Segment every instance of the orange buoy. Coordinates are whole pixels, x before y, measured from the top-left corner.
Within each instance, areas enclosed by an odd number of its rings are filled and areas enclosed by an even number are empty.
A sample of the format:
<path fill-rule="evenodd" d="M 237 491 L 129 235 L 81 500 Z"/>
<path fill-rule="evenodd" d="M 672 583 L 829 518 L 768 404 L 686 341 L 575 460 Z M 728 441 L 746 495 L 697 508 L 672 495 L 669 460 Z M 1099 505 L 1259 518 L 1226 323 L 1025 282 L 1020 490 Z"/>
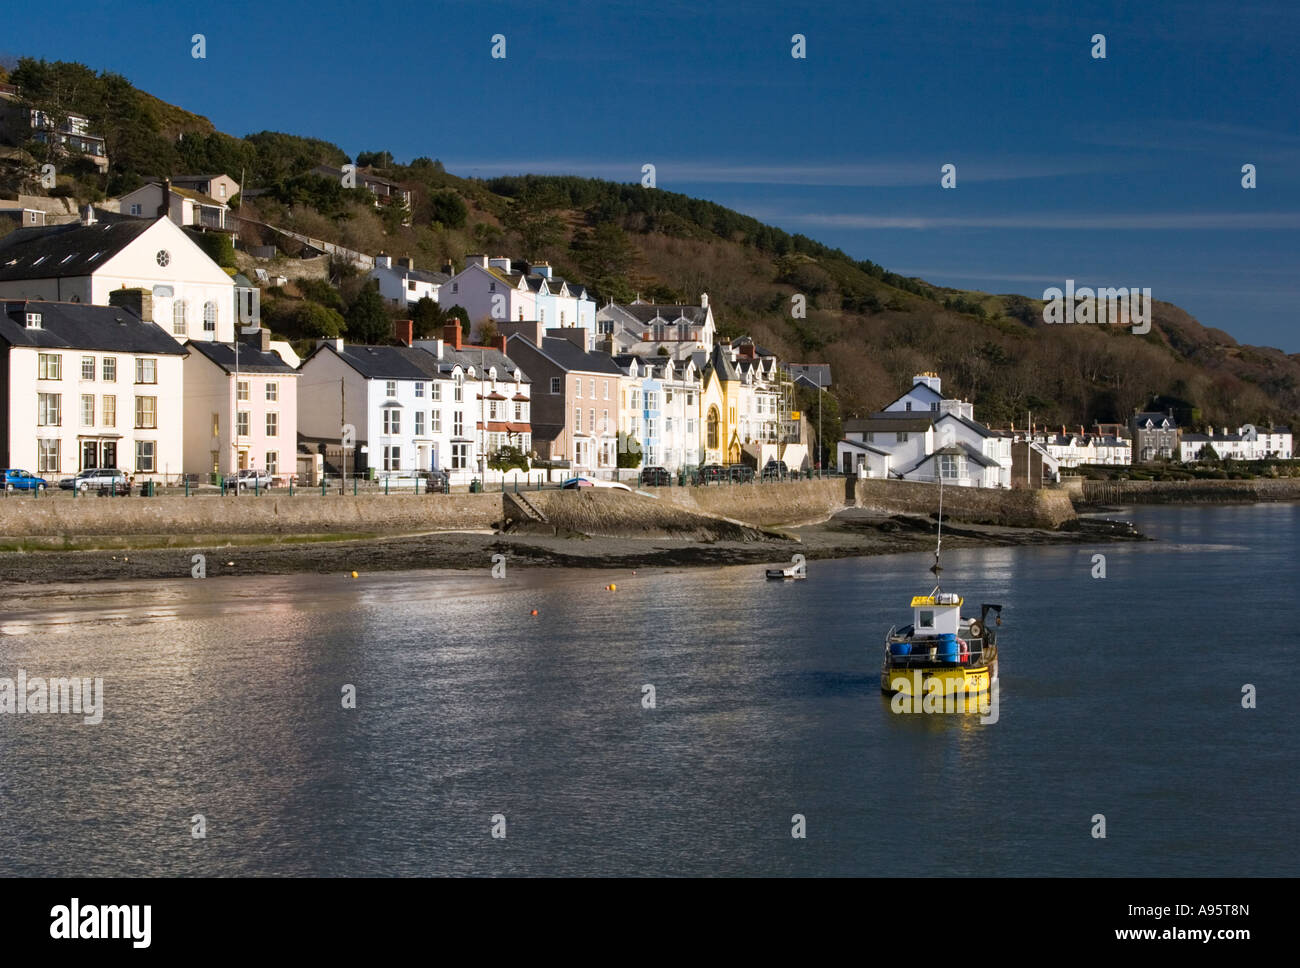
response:
<path fill-rule="evenodd" d="M 533 609 L 530 613 L 531 616 L 536 616 L 538 615 L 538 611 L 537 609 Z"/>
<path fill-rule="evenodd" d="M 609 584 L 611 585 L 607 586 L 608 590 L 611 591 L 616 591 L 617 586 L 614 584 Z"/>
<path fill-rule="evenodd" d="M 351 574 L 351 578 L 355 579 L 358 578 L 358 574 L 356 571 L 352 571 Z"/>

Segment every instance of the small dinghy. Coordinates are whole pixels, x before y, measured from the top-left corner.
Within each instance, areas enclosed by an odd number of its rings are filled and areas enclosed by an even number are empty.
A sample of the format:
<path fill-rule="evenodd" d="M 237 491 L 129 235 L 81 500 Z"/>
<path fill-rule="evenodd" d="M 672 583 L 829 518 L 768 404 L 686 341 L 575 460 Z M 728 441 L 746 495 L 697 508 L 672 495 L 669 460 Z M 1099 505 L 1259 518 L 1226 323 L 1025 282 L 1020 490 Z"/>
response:
<path fill-rule="evenodd" d="M 795 554 L 789 566 L 774 568 L 768 568 L 765 573 L 768 580 L 797 580 L 806 579 L 806 558 L 801 554 Z"/>

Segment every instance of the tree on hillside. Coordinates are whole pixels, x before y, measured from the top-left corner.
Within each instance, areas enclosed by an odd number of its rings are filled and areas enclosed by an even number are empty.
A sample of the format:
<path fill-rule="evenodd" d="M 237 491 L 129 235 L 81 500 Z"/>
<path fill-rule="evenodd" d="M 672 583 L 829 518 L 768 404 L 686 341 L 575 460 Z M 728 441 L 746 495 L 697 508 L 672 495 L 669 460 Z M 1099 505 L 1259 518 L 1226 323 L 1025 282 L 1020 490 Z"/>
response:
<path fill-rule="evenodd" d="M 503 219 L 506 228 L 517 236 L 522 256 L 527 259 L 537 259 L 545 250 L 559 241 L 563 236 L 564 224 L 555 212 L 564 202 L 557 192 L 546 190 L 536 190 L 519 197 L 507 211 Z"/>
<path fill-rule="evenodd" d="M 363 288 L 349 308 L 346 319 L 348 334 L 354 342 L 369 344 L 385 343 L 392 335 L 392 324 L 383 298 L 379 292 L 377 282 Z"/>
<path fill-rule="evenodd" d="M 419 339 L 438 338 L 442 336 L 442 328 L 445 323 L 445 316 L 438 304 L 428 296 L 424 296 L 417 301 L 411 312 L 415 337 Z"/>
<path fill-rule="evenodd" d="M 385 150 L 370 152 L 360 152 L 357 156 L 355 164 L 359 167 L 370 167 L 384 169 L 391 167 L 394 162 L 393 156 Z"/>
<path fill-rule="evenodd" d="M 449 190 L 432 192 L 421 206 L 422 220 L 441 224 L 448 228 L 459 229 L 465 226 L 469 211 L 457 192 Z"/>
<path fill-rule="evenodd" d="M 592 230 L 583 230 L 576 235 L 571 246 L 575 259 L 593 288 L 601 295 L 623 303 L 631 299 L 631 288 L 626 277 L 636 262 L 637 252 L 624 231 L 616 223 L 606 222 L 598 225 Z"/>

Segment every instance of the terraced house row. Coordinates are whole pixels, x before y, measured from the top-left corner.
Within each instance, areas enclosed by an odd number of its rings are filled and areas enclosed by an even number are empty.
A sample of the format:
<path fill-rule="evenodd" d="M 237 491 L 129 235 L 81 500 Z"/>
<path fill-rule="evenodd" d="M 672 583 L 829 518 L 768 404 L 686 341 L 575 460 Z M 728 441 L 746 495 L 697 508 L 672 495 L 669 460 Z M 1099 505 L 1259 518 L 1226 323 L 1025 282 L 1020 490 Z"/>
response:
<path fill-rule="evenodd" d="M 323 339 L 303 355 L 260 327 L 248 310 L 257 303 L 183 231 L 164 191 L 154 218 L 87 210 L 77 223 L 19 228 L 0 241 L 0 463 L 52 479 L 92 468 L 115 468 L 142 478 L 172 483 L 185 474 L 208 482 L 249 468 L 311 484 L 324 472 L 411 476 L 441 470 L 457 485 L 485 475 L 492 456 L 514 447 L 541 466 L 604 477 L 630 466 L 660 466 L 672 471 L 706 464 L 805 465 L 809 453 L 791 404 L 796 375 L 749 338 L 719 342 L 707 295 L 696 305 L 608 304 L 598 310 L 584 288 L 554 275 L 548 265 L 470 255 L 460 273 L 442 273 L 423 291 L 479 308 L 496 333 L 485 343 L 469 343 L 455 324 L 436 339 L 414 339 L 410 320 L 396 320 L 391 342 L 378 346 Z M 829 367 L 820 367 L 819 384 L 800 374 L 804 385 L 829 386 Z"/>

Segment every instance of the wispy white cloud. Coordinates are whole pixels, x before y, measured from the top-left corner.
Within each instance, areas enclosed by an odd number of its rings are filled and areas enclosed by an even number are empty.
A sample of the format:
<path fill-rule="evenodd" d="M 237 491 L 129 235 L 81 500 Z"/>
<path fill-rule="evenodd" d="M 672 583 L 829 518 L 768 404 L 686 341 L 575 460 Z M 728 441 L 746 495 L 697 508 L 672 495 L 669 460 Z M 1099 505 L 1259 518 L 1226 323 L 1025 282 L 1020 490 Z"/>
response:
<path fill-rule="evenodd" d="M 930 230 L 956 228 L 1001 229 L 1159 230 L 1283 230 L 1300 228 L 1300 212 L 1253 213 L 1249 212 L 1127 213 L 1040 213 L 999 216 L 926 216 L 835 213 L 805 213 L 751 210 L 748 214 L 768 223 L 805 225 L 829 228 Z"/>
<path fill-rule="evenodd" d="M 847 164 L 808 164 L 754 165 L 656 159 L 647 152 L 646 157 L 604 161 L 568 159 L 534 160 L 445 160 L 448 168 L 460 174 L 481 177 L 510 174 L 566 174 L 628 182 L 640 182 L 642 164 L 655 164 L 657 185 L 670 191 L 674 184 L 774 184 L 837 187 L 897 187 L 938 185 L 943 164 L 956 163 L 961 183 L 1011 181 L 1102 173 L 1132 172 L 1140 169 L 1133 162 L 1114 159 L 963 159 L 959 156 L 937 154 L 927 159 L 884 160 Z"/>

